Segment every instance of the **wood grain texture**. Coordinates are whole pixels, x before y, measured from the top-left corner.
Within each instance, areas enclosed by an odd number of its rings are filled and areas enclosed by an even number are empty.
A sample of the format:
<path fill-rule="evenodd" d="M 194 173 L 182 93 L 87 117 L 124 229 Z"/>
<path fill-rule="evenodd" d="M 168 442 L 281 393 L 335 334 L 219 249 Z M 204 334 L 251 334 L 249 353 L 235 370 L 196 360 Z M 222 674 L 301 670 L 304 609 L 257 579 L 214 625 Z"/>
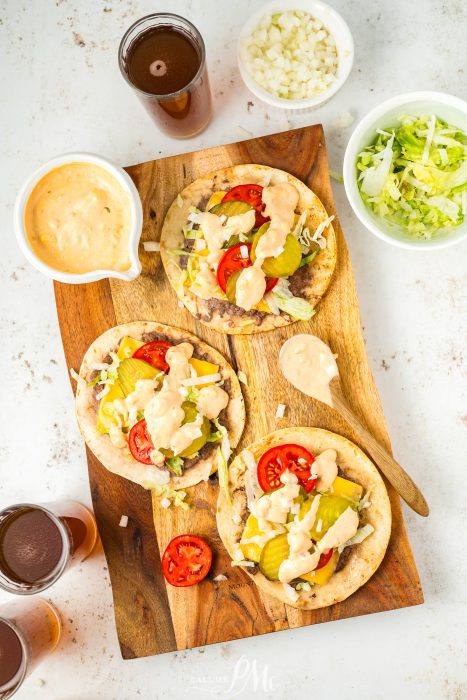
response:
<path fill-rule="evenodd" d="M 403 468 L 385 449 L 364 426 L 349 406 L 343 395 L 339 377 L 335 377 L 330 384 L 333 407 L 352 428 L 358 436 L 359 441 L 381 471 L 397 492 L 415 512 L 425 517 L 429 515 L 429 507 L 419 488 Z"/>
<path fill-rule="evenodd" d="M 154 654 L 422 603 L 423 595 L 401 513 L 399 498 L 389 487 L 393 516 L 393 528 L 387 555 L 379 570 L 365 586 L 343 603 L 317 611 L 299 611 L 262 594 L 244 572 L 232 566 L 217 533 L 215 522 L 217 484 L 212 480 L 189 489 L 190 511 L 161 509 L 154 498 L 151 513 L 148 493 L 104 470 L 93 457 L 88 456 L 92 496 L 112 581 L 117 629 L 124 658 Z M 286 383 L 278 369 L 278 350 L 285 339 L 298 332 L 311 332 L 322 338 L 339 356 L 342 385 L 348 403 L 365 426 L 390 451 L 390 445 L 380 402 L 366 357 L 351 262 L 338 220 L 334 221 L 338 242 L 338 264 L 331 288 L 310 323 L 300 323 L 265 334 L 229 337 L 211 330 L 178 306 L 177 299 L 167 280 L 158 254 L 140 252 L 144 272 L 131 284 L 115 280 L 79 287 L 55 284 L 58 313 L 68 366 L 78 367 L 86 349 L 97 335 L 112 325 L 137 320 L 153 320 L 187 329 L 218 349 L 231 363 L 249 376 L 244 392 L 247 408 L 247 425 L 239 449 L 272 430 L 289 425 L 312 425 L 332 430 L 359 443 L 351 427 L 335 411 L 305 396 Z M 133 166 L 127 169 L 137 186 L 143 202 L 144 222 L 142 240 L 158 240 L 165 212 L 177 193 L 196 177 L 226 166 L 251 162 L 283 168 L 308 184 L 320 197 L 329 213 L 335 213 L 322 128 L 315 126 Z M 209 540 L 215 554 L 211 574 L 201 585 L 190 589 L 177 589 L 166 585 L 160 573 L 160 556 L 171 537 L 183 532 L 195 532 Z M 278 403 L 287 404 L 286 418 L 278 420 L 274 417 Z M 122 530 L 118 525 L 122 512 L 131 516 L 128 530 Z M 227 575 L 228 581 L 212 581 L 217 574 Z"/>

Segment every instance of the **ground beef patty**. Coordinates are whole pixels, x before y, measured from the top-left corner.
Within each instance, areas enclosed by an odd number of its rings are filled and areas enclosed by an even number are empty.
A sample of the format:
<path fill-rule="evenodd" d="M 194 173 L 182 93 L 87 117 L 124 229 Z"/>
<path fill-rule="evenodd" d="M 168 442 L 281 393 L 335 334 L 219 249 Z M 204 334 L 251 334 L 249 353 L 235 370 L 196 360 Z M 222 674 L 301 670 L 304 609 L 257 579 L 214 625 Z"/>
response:
<path fill-rule="evenodd" d="M 206 301 L 209 312 L 209 317 L 204 319 L 208 321 L 212 319 L 213 312 L 218 312 L 221 316 L 250 318 L 254 321 L 256 325 L 260 325 L 262 322 L 268 315 L 267 313 L 254 310 L 247 311 L 238 306 L 227 301 L 214 298 L 212 298 Z"/>

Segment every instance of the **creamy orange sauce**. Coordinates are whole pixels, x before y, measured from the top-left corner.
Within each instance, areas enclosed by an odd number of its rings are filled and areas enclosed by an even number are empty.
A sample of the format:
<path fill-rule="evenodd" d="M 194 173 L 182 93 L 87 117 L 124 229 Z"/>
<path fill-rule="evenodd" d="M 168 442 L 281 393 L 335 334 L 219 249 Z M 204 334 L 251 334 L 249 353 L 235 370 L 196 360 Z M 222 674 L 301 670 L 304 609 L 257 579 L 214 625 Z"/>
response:
<path fill-rule="evenodd" d="M 287 237 L 293 227 L 295 216 L 295 210 L 297 206 L 299 198 L 299 194 L 295 187 L 289 183 L 285 182 L 263 188 L 262 195 L 262 200 L 265 205 L 264 216 L 270 217 L 270 224 L 266 232 L 259 240 L 256 249 L 256 257 L 261 258 L 276 257 L 281 253 Z"/>
<path fill-rule="evenodd" d="M 61 166 L 50 171 L 37 183 L 30 195 L 25 208 L 24 221 L 27 238 L 34 253 L 44 262 L 55 269 L 69 273 L 83 273 L 99 269 L 125 271 L 131 266 L 128 250 L 128 244 L 132 221 L 130 197 L 115 177 L 102 167 L 90 163 L 76 162 Z"/>
<path fill-rule="evenodd" d="M 332 406 L 332 398 L 329 386 L 332 379 L 338 376 L 338 371 L 335 356 L 327 345 L 317 337 L 310 334 L 297 334 L 289 339 L 283 344 L 279 356 L 279 362 L 280 368 L 286 379 L 295 387 L 304 393 Z"/>

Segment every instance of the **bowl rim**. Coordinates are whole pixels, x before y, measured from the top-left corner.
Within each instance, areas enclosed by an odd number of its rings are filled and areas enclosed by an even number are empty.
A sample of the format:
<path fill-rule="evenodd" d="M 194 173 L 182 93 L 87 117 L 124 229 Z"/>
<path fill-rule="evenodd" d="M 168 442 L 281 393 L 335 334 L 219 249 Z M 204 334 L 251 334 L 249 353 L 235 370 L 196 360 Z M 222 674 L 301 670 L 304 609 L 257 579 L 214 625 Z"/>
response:
<path fill-rule="evenodd" d="M 286 109 L 307 109 L 320 106 L 333 97 L 343 86 L 347 80 L 352 70 L 355 50 L 353 36 L 347 23 L 344 18 L 335 8 L 320 0 L 274 0 L 261 7 L 248 18 L 241 28 L 237 42 L 237 61 L 239 72 L 246 87 L 259 99 L 275 107 Z M 276 11 L 301 10 L 301 7 L 296 7 L 300 2 L 310 7 L 302 10 L 314 16 L 325 13 L 331 21 L 327 23 L 322 17 L 318 17 L 326 26 L 336 40 L 339 61 L 338 66 L 342 68 L 342 72 L 337 75 L 336 79 L 328 89 L 316 96 L 299 100 L 292 100 L 277 97 L 260 86 L 246 68 L 242 56 L 242 42 L 245 37 L 263 17 Z M 345 42 L 338 42 L 332 29 L 338 25 L 345 36 Z"/>
<path fill-rule="evenodd" d="M 463 233 L 453 230 L 452 235 L 440 240 L 427 239 L 401 240 L 394 237 L 387 233 L 374 222 L 360 196 L 354 170 L 357 145 L 364 132 L 376 126 L 375 122 L 382 118 L 391 109 L 419 101 L 432 102 L 452 107 L 462 112 L 467 116 L 467 102 L 453 94 L 437 91 L 413 91 L 392 96 L 369 111 L 356 125 L 350 137 L 345 150 L 343 165 L 344 186 L 347 198 L 354 213 L 367 230 L 378 238 L 395 246 L 404 249 L 428 251 L 451 247 L 467 239 L 467 232 Z"/>
<path fill-rule="evenodd" d="M 58 155 L 47 161 L 34 170 L 21 187 L 16 197 L 13 214 L 15 235 L 19 246 L 23 254 L 31 265 L 44 275 L 54 280 L 64 283 L 78 284 L 92 282 L 111 277 L 127 281 L 134 279 L 139 275 L 142 269 L 138 254 L 139 243 L 142 231 L 143 221 L 142 203 L 137 189 L 132 179 L 125 170 L 108 159 L 95 153 L 82 151 L 74 151 Z M 29 243 L 24 224 L 24 215 L 26 204 L 33 189 L 44 176 L 56 168 L 78 162 L 82 162 L 101 166 L 113 176 L 130 196 L 131 216 L 132 224 L 128 242 L 128 252 L 131 264 L 128 270 L 120 271 L 100 269 L 82 273 L 66 273 L 52 267 L 40 259 L 34 252 Z"/>

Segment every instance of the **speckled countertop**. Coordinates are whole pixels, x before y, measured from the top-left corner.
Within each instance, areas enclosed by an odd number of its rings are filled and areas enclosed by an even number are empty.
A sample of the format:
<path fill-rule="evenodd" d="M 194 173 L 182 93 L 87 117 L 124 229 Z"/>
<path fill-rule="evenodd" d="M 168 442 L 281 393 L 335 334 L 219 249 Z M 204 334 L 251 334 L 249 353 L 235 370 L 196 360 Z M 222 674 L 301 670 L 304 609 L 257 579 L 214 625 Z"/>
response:
<path fill-rule="evenodd" d="M 55 154 L 73 150 L 95 151 L 124 165 L 316 122 L 324 123 L 332 168 L 340 169 L 350 131 L 332 124 L 346 110 L 358 119 L 380 101 L 395 94 L 416 89 L 439 89 L 467 98 L 465 44 L 467 5 L 460 1 L 422 0 L 385 2 L 333 0 L 348 21 L 356 43 L 356 64 L 347 85 L 328 105 L 312 114 L 290 115 L 264 107 L 244 89 L 235 66 L 235 43 L 240 25 L 261 2 L 254 0 L 153 3 L 148 1 L 19 1 L 0 1 L 0 66 L 3 95 L 0 113 L 0 215 L 2 238 L 0 265 L 1 401 L 0 505 L 23 500 L 44 500 L 66 496 L 90 502 L 83 445 L 74 420 L 72 397 L 61 348 L 51 283 L 25 263 L 12 236 L 12 207 L 18 187 L 31 170 Z M 467 460 L 467 391 L 465 353 L 467 334 L 467 244 L 432 254 L 395 249 L 369 235 L 353 216 L 341 185 L 334 185 L 336 202 L 354 263 L 369 358 L 384 405 L 396 455 L 422 487 L 431 507 L 431 517 L 425 521 L 405 509 L 407 525 L 427 600 L 423 606 L 125 663 L 120 659 L 113 619 L 110 585 L 103 555 L 99 553 L 78 571 L 71 572 L 51 592 L 64 617 L 65 629 L 60 648 L 25 684 L 17 700 L 131 700 L 139 698 L 273 697 L 286 699 L 305 695 L 364 700 L 466 698 L 465 488 Z M 215 101 L 215 119 L 203 135 L 186 142 L 170 140 L 157 131 L 119 75 L 116 56 L 119 38 L 135 19 L 157 9 L 167 9 L 189 17 L 205 37 Z M 268 684 L 254 686 L 254 663 L 260 675 L 267 667 Z"/>

